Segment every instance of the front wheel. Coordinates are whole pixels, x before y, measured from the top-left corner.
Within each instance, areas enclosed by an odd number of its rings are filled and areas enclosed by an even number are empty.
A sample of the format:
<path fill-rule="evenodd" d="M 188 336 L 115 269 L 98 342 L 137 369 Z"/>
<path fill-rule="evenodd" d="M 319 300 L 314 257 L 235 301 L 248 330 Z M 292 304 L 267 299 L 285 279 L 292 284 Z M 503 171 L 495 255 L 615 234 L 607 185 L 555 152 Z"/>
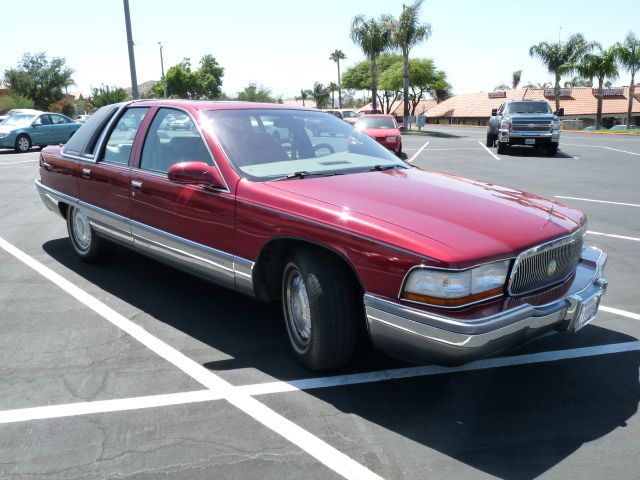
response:
<path fill-rule="evenodd" d="M 89 219 L 78 207 L 69 207 L 67 214 L 67 227 L 70 240 L 73 248 L 77 255 L 83 260 L 89 262 L 95 262 L 103 259 L 112 254 L 115 249 L 114 245 L 108 241 L 96 235 L 90 224 Z"/>
<path fill-rule="evenodd" d="M 497 153 L 499 154 L 503 154 L 505 153 L 508 146 L 508 144 L 498 141 Z"/>
<path fill-rule="evenodd" d="M 550 156 L 554 156 L 557 154 L 559 146 L 557 145 L 559 144 L 552 144 L 547 147 L 547 154 Z"/>
<path fill-rule="evenodd" d="M 23 134 L 18 136 L 15 143 L 15 151 L 19 153 L 23 153 L 27 152 L 30 148 L 31 146 L 31 142 L 28 136 Z"/>
<path fill-rule="evenodd" d="M 489 147 L 494 147 L 495 143 L 495 137 L 493 134 L 489 133 L 487 133 L 486 138 L 486 146 Z"/>
<path fill-rule="evenodd" d="M 359 326 L 363 324 L 361 297 L 350 272 L 329 253 L 308 249 L 304 249 L 293 253 L 284 269 L 282 279 L 282 300 L 285 323 L 291 346 L 297 358 L 310 370 L 322 370 L 334 368 L 344 365 L 352 357 L 359 335 Z"/>

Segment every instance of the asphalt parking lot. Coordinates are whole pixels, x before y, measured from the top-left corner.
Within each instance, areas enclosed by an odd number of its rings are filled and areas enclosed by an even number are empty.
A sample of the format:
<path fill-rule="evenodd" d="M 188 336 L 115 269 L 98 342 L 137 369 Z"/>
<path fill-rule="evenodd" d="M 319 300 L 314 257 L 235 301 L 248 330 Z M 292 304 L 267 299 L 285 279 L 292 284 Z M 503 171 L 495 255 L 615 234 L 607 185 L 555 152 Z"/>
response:
<path fill-rule="evenodd" d="M 65 223 L 44 208 L 35 189 L 38 149 L 22 155 L 0 150 L 0 479 L 67 479 L 90 478 L 145 479 L 303 478 L 470 479 L 498 478 L 517 479 L 638 479 L 640 434 L 638 403 L 640 399 L 640 298 L 638 294 L 640 263 L 640 137 L 563 133 L 559 154 L 552 158 L 532 149 L 516 148 L 501 156 L 483 146 L 485 130 L 468 127 L 429 127 L 427 134 L 402 137 L 407 161 L 420 168 L 446 172 L 529 191 L 577 207 L 589 215 L 587 241 L 610 254 L 606 274 L 610 286 L 597 319 L 577 334 L 551 334 L 514 352 L 459 367 L 405 365 L 367 347 L 349 367 L 322 376 L 309 374 L 290 354 L 279 308 L 255 302 L 123 249 L 105 266 L 81 263 L 69 247 Z"/>

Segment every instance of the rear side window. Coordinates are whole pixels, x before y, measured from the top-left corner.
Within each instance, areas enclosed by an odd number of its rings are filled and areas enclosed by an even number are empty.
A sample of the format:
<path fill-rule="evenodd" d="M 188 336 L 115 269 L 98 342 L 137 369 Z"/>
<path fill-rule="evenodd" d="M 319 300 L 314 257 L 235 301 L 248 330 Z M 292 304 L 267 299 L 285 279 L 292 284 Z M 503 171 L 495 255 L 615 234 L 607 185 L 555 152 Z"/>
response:
<path fill-rule="evenodd" d="M 148 112 L 149 108 L 144 107 L 140 108 L 130 108 L 125 111 L 116 124 L 107 141 L 102 158 L 103 161 L 117 164 L 126 165 L 129 163 L 129 158 L 134 140 L 138 130 L 144 118 Z"/>
<path fill-rule="evenodd" d="M 121 106 L 123 104 L 115 104 L 102 107 L 93 114 L 88 119 L 69 140 L 63 149 L 63 153 L 71 155 L 80 156 L 84 157 L 88 159 L 92 159 L 96 143 L 99 137 L 107 123 L 113 116 Z"/>

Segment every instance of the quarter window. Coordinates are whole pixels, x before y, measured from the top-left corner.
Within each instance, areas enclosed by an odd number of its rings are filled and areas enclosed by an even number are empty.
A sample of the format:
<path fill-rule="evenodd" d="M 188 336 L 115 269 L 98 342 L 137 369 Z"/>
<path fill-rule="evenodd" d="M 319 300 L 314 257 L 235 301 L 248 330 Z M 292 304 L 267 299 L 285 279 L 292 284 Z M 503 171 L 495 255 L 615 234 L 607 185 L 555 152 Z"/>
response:
<path fill-rule="evenodd" d="M 124 165 L 128 165 L 131 151 L 135 136 L 149 108 L 128 108 L 117 123 L 110 135 L 104 151 L 103 161 L 113 163 Z"/>
<path fill-rule="evenodd" d="M 173 164 L 187 161 L 202 162 L 213 165 L 212 158 L 191 117 L 185 112 L 167 108 L 160 108 L 154 118 L 146 137 L 142 153 L 140 168 L 157 172 L 166 173 Z"/>

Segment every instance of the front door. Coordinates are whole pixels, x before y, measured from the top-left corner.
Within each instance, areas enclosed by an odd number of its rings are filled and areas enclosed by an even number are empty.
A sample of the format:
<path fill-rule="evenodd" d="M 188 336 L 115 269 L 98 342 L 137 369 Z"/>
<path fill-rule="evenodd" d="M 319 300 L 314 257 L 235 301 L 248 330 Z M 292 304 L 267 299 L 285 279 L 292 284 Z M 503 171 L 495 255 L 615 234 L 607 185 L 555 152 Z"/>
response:
<path fill-rule="evenodd" d="M 214 189 L 198 185 L 180 185 L 169 181 L 166 174 L 170 166 L 183 161 L 196 161 L 216 165 L 196 123 L 187 111 L 171 108 L 159 108 L 148 130 L 137 167 L 131 171 L 131 207 L 132 229 L 135 245 L 146 252 L 178 266 L 200 274 L 223 285 L 234 286 L 233 248 L 235 200 L 228 188 Z"/>

